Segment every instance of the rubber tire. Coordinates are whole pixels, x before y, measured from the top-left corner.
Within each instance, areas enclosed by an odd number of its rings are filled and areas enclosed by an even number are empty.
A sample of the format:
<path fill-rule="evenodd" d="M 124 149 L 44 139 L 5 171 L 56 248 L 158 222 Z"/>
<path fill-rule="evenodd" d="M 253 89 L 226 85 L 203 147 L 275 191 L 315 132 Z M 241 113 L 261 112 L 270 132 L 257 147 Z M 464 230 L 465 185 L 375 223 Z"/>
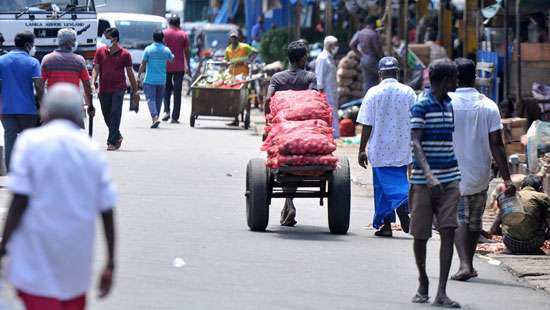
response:
<path fill-rule="evenodd" d="M 269 172 L 264 159 L 256 158 L 250 160 L 247 166 L 246 183 L 246 214 L 248 227 L 253 231 L 265 231 L 269 221 L 269 206 L 267 202 L 269 176 Z"/>
<path fill-rule="evenodd" d="M 246 111 L 245 114 L 244 125 L 244 129 L 247 130 L 250 128 L 251 118 L 250 111 Z"/>
<path fill-rule="evenodd" d="M 349 228 L 350 220 L 351 193 L 350 172 L 349 161 L 346 157 L 340 157 L 338 165 L 332 173 L 332 175 L 329 179 L 328 186 L 328 191 L 329 195 L 328 200 L 328 219 L 329 229 L 332 234 L 346 234 Z"/>
<path fill-rule="evenodd" d="M 193 114 L 191 114 L 190 117 L 190 125 L 192 128 L 195 127 L 195 123 L 197 116 Z"/>

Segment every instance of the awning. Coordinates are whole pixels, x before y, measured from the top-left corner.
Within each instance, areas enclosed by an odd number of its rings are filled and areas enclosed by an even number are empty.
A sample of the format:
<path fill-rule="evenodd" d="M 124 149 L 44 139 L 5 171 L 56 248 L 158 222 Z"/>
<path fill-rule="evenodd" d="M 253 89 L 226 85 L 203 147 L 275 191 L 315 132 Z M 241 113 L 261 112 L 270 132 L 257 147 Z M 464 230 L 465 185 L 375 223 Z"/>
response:
<path fill-rule="evenodd" d="M 239 6 L 239 0 L 225 0 L 222 5 L 222 6 L 218 12 L 215 19 L 214 18 L 214 23 L 220 24 L 221 23 L 227 23 L 229 18 L 231 18 L 235 16 L 238 10 Z"/>

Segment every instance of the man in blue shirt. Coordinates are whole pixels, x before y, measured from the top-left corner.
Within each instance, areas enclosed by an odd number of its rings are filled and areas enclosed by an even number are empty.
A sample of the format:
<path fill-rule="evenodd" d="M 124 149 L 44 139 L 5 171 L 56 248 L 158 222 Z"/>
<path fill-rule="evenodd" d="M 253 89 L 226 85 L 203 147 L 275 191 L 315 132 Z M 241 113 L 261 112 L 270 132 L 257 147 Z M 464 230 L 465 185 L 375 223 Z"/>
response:
<path fill-rule="evenodd" d="M 410 179 L 409 208 L 411 213 L 410 232 L 414 239 L 414 253 L 419 274 L 419 285 L 416 295 L 412 298 L 412 303 L 427 303 L 429 299 L 428 295 L 429 285 L 428 277 L 426 273 L 426 246 L 432 230 L 433 218 L 436 218 L 435 225 L 439 232 L 441 241 L 439 286 L 433 305 L 448 308 L 460 308 L 459 304 L 448 297 L 446 293 L 446 285 L 452 261 L 455 230 L 458 226 L 457 219 L 457 206 L 460 196 L 459 186 L 460 172 L 454 152 L 453 141 L 454 121 L 452 107 L 447 93 L 455 90 L 457 83 L 457 72 L 456 65 L 448 60 L 440 60 L 432 63 L 429 68 L 429 76 L 431 85 L 411 108 L 411 124 L 413 151 L 413 167 Z"/>
<path fill-rule="evenodd" d="M 252 42 L 252 46 L 256 48 L 259 48 L 261 41 L 262 36 L 265 31 L 265 22 L 264 24 L 265 19 L 263 15 L 258 16 L 258 22 L 254 25 L 251 31 Z"/>
<path fill-rule="evenodd" d="M 174 56 L 168 47 L 163 44 L 164 36 L 163 32 L 159 30 L 154 32 L 153 37 L 154 42 L 145 49 L 142 63 L 140 66 L 138 74 L 138 80 L 140 80 L 143 73 L 145 70 L 145 78 L 143 84 L 144 93 L 145 93 L 153 123 L 152 122 L 151 128 L 157 128 L 160 124 L 159 116 L 165 89 L 167 63 L 168 61 L 172 62 L 174 60 Z"/>
<path fill-rule="evenodd" d="M 17 34 L 14 38 L 16 49 L 0 57 L 0 86 L 2 109 L 1 108 L 2 124 L 4 128 L 5 154 L 5 165 L 9 169 L 11 153 L 17 137 L 23 130 L 38 126 L 38 109 L 37 102 L 39 103 L 43 93 L 43 83 L 41 79 L 41 69 L 40 62 L 31 56 L 34 52 L 34 34 L 28 31 L 25 31 Z"/>

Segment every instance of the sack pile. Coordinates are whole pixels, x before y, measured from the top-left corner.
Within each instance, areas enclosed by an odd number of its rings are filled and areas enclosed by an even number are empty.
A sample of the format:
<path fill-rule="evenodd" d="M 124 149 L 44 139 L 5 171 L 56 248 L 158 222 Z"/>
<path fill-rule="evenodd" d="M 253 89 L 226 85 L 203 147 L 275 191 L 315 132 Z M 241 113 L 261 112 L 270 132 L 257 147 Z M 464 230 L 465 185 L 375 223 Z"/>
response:
<path fill-rule="evenodd" d="M 346 56 L 341 59 L 338 65 L 337 76 L 338 87 L 339 103 L 342 104 L 351 100 L 352 100 L 364 97 L 363 89 L 362 72 L 360 68 L 360 57 L 350 50 Z"/>
<path fill-rule="evenodd" d="M 267 116 L 266 137 L 262 149 L 268 153 L 267 166 L 274 169 L 284 166 L 304 166 L 319 165 L 335 167 L 338 160 L 332 153 L 337 149 L 333 136 L 333 129 L 328 125 L 332 123 L 332 110 L 326 100 L 325 95 L 316 91 L 308 90 L 304 91 L 279 91 L 272 97 L 270 105 L 270 112 Z"/>

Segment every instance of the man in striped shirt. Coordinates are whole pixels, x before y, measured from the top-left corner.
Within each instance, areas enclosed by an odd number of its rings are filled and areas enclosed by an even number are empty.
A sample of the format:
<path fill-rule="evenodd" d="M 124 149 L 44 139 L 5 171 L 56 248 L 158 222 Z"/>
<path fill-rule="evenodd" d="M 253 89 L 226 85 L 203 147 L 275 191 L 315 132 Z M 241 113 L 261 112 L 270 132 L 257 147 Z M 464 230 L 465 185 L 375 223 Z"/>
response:
<path fill-rule="evenodd" d="M 42 79 L 48 88 L 50 88 L 57 83 L 62 82 L 73 84 L 79 89 L 81 81 L 84 89 L 84 102 L 88 107 L 88 112 L 92 116 L 94 112 L 92 101 L 92 91 L 90 77 L 83 57 L 74 53 L 78 47 L 77 42 L 77 35 L 76 31 L 70 28 L 59 29 L 57 36 L 58 49 L 48 54 L 42 59 L 41 72 Z"/>
<path fill-rule="evenodd" d="M 452 108 L 448 94 L 456 89 L 457 81 L 457 72 L 456 65 L 448 60 L 439 60 L 432 63 L 429 68 L 429 74 L 431 89 L 427 89 L 418 99 L 411 109 L 411 122 L 413 153 L 413 168 L 410 180 L 409 207 L 411 214 L 410 232 L 414 239 L 414 253 L 419 273 L 419 288 L 412 300 L 413 303 L 426 303 L 430 300 L 428 295 L 429 285 L 428 277 L 426 273 L 426 245 L 431 233 L 434 215 L 436 219 L 435 225 L 439 232 L 441 240 L 440 261 L 440 273 L 438 290 L 433 305 L 449 308 L 460 308 L 459 304 L 448 297 L 446 293 L 446 285 L 452 261 L 455 229 L 457 228 L 457 206 L 460 196 L 459 185 L 460 173 L 454 153 L 453 142 L 454 121 Z"/>

